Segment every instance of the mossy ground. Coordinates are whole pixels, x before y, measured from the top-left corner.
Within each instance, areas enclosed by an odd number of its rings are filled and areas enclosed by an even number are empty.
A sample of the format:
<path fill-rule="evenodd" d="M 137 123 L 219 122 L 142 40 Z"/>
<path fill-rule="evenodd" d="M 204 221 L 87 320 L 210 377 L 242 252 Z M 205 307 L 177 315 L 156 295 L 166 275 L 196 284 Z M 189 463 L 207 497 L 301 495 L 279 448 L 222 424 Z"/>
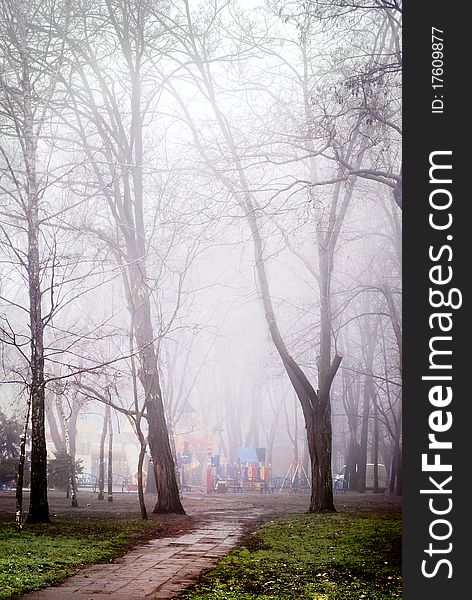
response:
<path fill-rule="evenodd" d="M 8 598 L 14 594 L 42 588 L 59 582 L 85 564 L 98 562 L 116 555 L 130 544 L 134 536 L 140 536 L 147 529 L 156 527 L 156 521 L 144 523 L 136 519 L 95 519 L 86 518 L 75 522 L 64 519 L 57 520 L 50 524 L 27 525 L 21 533 L 17 533 L 12 523 L 0 523 L 0 599 Z"/>
<path fill-rule="evenodd" d="M 360 513 L 306 514 L 288 517 L 264 525 L 256 532 L 246 538 L 244 545 L 221 559 L 216 567 L 204 574 L 194 586 L 182 594 L 182 600 L 250 600 L 257 598 L 264 600 L 284 599 L 311 600 L 391 600 L 401 597 L 401 518 L 399 513 Z"/>

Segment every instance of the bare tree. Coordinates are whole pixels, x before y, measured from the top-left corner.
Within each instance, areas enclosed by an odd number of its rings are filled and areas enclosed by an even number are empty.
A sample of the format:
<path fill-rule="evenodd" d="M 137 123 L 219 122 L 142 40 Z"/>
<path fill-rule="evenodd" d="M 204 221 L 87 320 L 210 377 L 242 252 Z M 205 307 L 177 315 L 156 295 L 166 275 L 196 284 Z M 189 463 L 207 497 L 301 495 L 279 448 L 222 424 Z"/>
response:
<path fill-rule="evenodd" d="M 166 420 L 158 367 L 158 358 L 153 323 L 151 298 L 153 290 L 149 278 L 147 261 L 149 246 L 146 234 L 144 211 L 145 192 L 143 178 L 144 151 L 143 146 L 143 125 L 147 107 L 143 94 L 142 70 L 147 46 L 146 22 L 149 16 L 148 8 L 145 3 L 124 0 L 117 2 L 106 1 L 102 7 L 100 36 L 111 34 L 116 38 L 123 67 L 123 83 L 127 83 L 131 119 L 119 109 L 115 99 L 114 84 L 98 66 L 98 46 L 94 48 L 89 44 L 78 47 L 76 76 L 83 91 L 77 92 L 72 88 L 73 105 L 77 118 L 75 126 L 85 155 L 90 162 L 92 171 L 107 203 L 120 239 L 118 244 L 103 232 L 95 230 L 98 237 L 106 238 L 123 267 L 127 300 L 139 365 L 136 373 L 145 393 L 146 414 L 149 425 L 148 439 L 156 478 L 158 497 L 154 512 L 184 512 L 180 500 Z M 95 151 L 90 140 L 99 140 L 106 170 L 95 159 Z M 104 103 L 99 104 L 91 84 L 91 77 L 96 79 Z M 90 16 L 83 14 L 85 26 Z M 114 134 L 109 136 L 110 128 L 114 128 Z M 121 173 L 116 177 L 116 168 Z"/>
<path fill-rule="evenodd" d="M 176 458 L 187 407 L 198 407 L 200 439 L 211 445 L 209 432 L 216 432 L 214 449 L 236 462 L 238 445 L 267 443 L 269 457 L 278 432 L 291 441 L 296 461 L 300 461 L 297 409 L 303 414 L 312 485 L 309 511 L 334 511 L 331 468 L 345 456 L 350 487 L 364 490 L 367 456 L 389 465 L 392 489 L 401 490 L 401 406 L 402 330 L 400 300 L 401 238 L 401 3 L 389 0 L 267 1 L 254 18 L 242 3 L 219 0 L 196 7 L 188 0 L 99 0 L 90 4 L 5 0 L 1 6 L 0 43 L 2 70 L 0 74 L 0 270 L 0 351 L 11 353 L 5 379 L 28 392 L 25 432 L 32 422 L 33 470 L 29 521 L 48 521 L 45 428 L 47 418 L 53 443 L 69 455 L 72 502 L 77 502 L 74 468 L 76 420 L 83 397 L 106 405 L 101 441 L 100 497 L 104 498 L 106 481 L 111 501 L 113 459 L 112 409 L 129 420 L 137 438 L 138 495 L 142 519 L 146 518 L 143 470 L 147 448 L 151 456 L 148 483 L 156 482 L 157 502 L 153 512 L 183 513 Z M 212 351 L 218 330 L 232 331 L 221 316 L 222 308 L 199 310 L 199 302 L 218 305 L 229 296 L 206 293 L 216 286 L 227 287 L 241 313 L 251 301 L 259 341 L 233 330 L 224 349 Z M 268 346 L 275 348 L 277 367 L 295 393 L 295 410 L 283 384 L 267 369 Z M 21 528 L 22 488 L 19 484 L 17 525 Z M 216 333 L 202 342 L 197 334 L 203 328 Z M 278 426 L 285 410 L 286 433 Z M 219 262 L 229 277 L 222 282 Z M 105 469 L 108 436 L 108 474 Z"/>
<path fill-rule="evenodd" d="M 189 5 L 185 0 L 182 18 L 186 26 L 186 36 L 182 39 L 182 31 L 176 38 L 177 43 L 181 43 L 181 51 L 184 55 L 182 63 L 190 61 L 196 69 L 189 72 L 199 89 L 203 90 L 214 116 L 224 147 L 224 157 L 229 163 L 229 171 L 235 174 L 234 178 L 226 175 L 210 157 L 184 101 L 175 89 L 171 87 L 193 135 L 195 144 L 208 168 L 230 193 L 247 220 L 251 234 L 258 285 L 271 337 L 302 406 L 306 427 L 311 461 L 312 483 L 310 511 L 334 510 L 331 470 L 331 419 L 329 397 L 329 390 L 342 358 L 338 351 L 331 360 L 331 342 L 327 310 L 329 279 L 323 279 L 322 310 L 325 317 L 325 325 L 322 335 L 322 349 L 319 370 L 319 390 L 315 390 L 306 375 L 291 355 L 279 327 L 273 304 L 263 247 L 262 227 L 263 213 L 251 189 L 246 170 L 240 154 L 232 126 L 219 101 L 212 66 L 215 60 L 206 44 L 207 36 L 198 36 L 198 27 L 194 24 Z M 328 276 L 332 268 L 327 258 L 320 253 L 322 263 Z M 172 34 L 172 27 L 163 15 L 156 15 L 161 22 Z M 217 20 L 214 14 L 211 24 Z"/>
<path fill-rule="evenodd" d="M 47 463 L 45 433 L 44 331 L 48 316 L 43 314 L 42 300 L 43 296 L 45 253 L 41 232 L 44 221 L 42 213 L 42 202 L 47 187 L 38 169 L 38 147 L 56 90 L 64 59 L 65 41 L 56 34 L 56 24 L 60 23 L 63 30 L 67 30 L 69 25 L 69 3 L 64 3 L 60 9 L 52 2 L 27 2 L 20 0 L 1 4 L 0 49 L 3 59 L 3 66 L 0 78 L 0 108 L 3 138 L 0 150 L 3 161 L 3 170 L 8 183 L 1 188 L 2 196 L 9 201 L 3 214 L 7 222 L 2 228 L 6 243 L 23 273 L 28 291 L 28 306 L 30 355 L 28 359 L 28 386 L 31 402 L 32 443 L 31 458 L 31 489 L 28 522 L 49 522 L 49 511 L 47 493 Z M 17 246 L 18 236 L 24 236 L 24 246 Z"/>

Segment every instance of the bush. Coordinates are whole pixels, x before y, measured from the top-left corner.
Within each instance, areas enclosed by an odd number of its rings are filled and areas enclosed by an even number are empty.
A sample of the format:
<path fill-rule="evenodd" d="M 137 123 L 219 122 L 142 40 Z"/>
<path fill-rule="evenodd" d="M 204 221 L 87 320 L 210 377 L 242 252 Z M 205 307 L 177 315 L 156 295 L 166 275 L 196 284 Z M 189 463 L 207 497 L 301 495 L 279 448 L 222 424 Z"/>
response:
<path fill-rule="evenodd" d="M 18 462 L 17 458 L 0 458 L 0 489 L 7 487 L 11 487 L 15 486 L 17 472 Z"/>
<path fill-rule="evenodd" d="M 64 451 L 54 453 L 55 458 L 48 461 L 48 485 L 58 490 L 67 491 L 69 484 L 69 467 L 71 456 Z M 75 463 L 75 477 L 83 471 L 82 459 L 78 459 Z"/>
<path fill-rule="evenodd" d="M 15 485 L 18 465 L 21 429 L 20 424 L 15 420 L 7 418 L 4 413 L 0 411 L 0 490 L 4 487 L 11 487 Z M 28 465 L 25 465 L 25 476 L 28 471 Z"/>

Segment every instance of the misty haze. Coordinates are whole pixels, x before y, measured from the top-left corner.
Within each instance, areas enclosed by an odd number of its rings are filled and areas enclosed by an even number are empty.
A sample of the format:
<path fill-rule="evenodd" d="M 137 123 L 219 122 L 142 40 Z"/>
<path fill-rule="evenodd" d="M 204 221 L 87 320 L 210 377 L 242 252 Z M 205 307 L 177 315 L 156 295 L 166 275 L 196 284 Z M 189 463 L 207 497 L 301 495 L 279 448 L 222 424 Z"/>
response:
<path fill-rule="evenodd" d="M 356 507 L 375 494 L 380 503 L 401 494 L 401 384 L 402 380 L 401 267 L 401 3 L 369 0 L 359 5 L 348 0 L 279 2 L 156 0 L 0 0 L 0 486 L 19 531 L 28 524 L 53 521 L 53 498 L 64 498 L 77 512 L 101 502 L 117 504 L 123 493 L 142 520 L 157 515 L 191 513 L 192 499 L 222 498 L 263 504 L 296 495 L 298 511 L 332 513 L 356 493 Z"/>

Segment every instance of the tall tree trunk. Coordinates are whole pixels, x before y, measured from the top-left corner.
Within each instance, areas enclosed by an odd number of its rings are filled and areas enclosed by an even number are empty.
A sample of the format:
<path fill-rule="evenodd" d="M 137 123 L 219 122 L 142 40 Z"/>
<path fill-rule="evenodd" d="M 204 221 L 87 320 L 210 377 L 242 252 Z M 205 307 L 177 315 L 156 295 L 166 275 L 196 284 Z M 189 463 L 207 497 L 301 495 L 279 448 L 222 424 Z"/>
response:
<path fill-rule="evenodd" d="M 113 502 L 113 434 L 112 419 L 111 410 L 109 410 L 108 415 L 108 467 L 107 480 L 108 494 L 107 498 L 108 502 Z"/>
<path fill-rule="evenodd" d="M 27 14 L 27 2 L 19 1 L 16 7 L 16 14 L 19 48 L 19 55 L 21 62 L 21 89 L 23 101 L 21 121 L 23 126 L 22 137 L 22 149 L 24 161 L 26 185 L 25 211 L 27 238 L 27 272 L 29 299 L 29 319 L 31 356 L 29 366 L 29 393 L 31 400 L 31 421 L 32 427 L 31 450 L 31 485 L 29 510 L 27 521 L 31 523 L 42 522 L 49 522 L 49 511 L 47 493 L 47 454 L 45 434 L 45 387 L 44 364 L 44 324 L 42 316 L 41 265 L 39 243 L 39 199 L 36 167 L 37 133 L 34 128 L 34 119 L 32 77 L 29 61 Z"/>
<path fill-rule="evenodd" d="M 189 3 L 185 0 L 185 6 L 191 52 L 191 57 L 199 71 L 203 85 L 231 157 L 232 165 L 238 178 L 236 186 L 208 161 L 214 173 L 234 196 L 247 220 L 251 233 L 254 252 L 256 271 L 266 319 L 271 337 L 301 404 L 306 426 L 311 464 L 312 491 L 309 510 L 313 512 L 322 511 L 334 511 L 331 466 L 331 448 L 332 440 L 330 398 L 329 393 L 332 382 L 343 356 L 337 352 L 332 361 L 323 372 L 323 379 L 319 392 L 316 392 L 303 371 L 289 353 L 278 326 L 273 307 L 263 253 L 260 222 L 260 214 L 255 197 L 251 194 L 246 175 L 231 128 L 230 123 L 219 106 L 212 77 L 205 61 L 201 56 L 200 47 L 195 37 Z M 190 124 L 191 119 L 184 102 L 176 96 Z M 197 135 L 196 143 L 206 160 L 208 159 Z"/>
<path fill-rule="evenodd" d="M 373 493 L 379 493 L 379 470 L 378 466 L 379 460 L 379 419 L 377 402 L 373 398 L 374 424 L 373 438 L 372 449 L 372 460 L 374 467 L 374 482 Z"/>
<path fill-rule="evenodd" d="M 141 425 L 143 412 L 139 407 L 138 386 L 135 357 L 134 352 L 134 320 L 132 319 L 129 338 L 131 361 L 131 368 L 135 414 L 134 424 L 136 428 L 136 432 L 140 445 L 137 468 L 138 501 L 139 499 L 140 511 L 142 520 L 147 520 L 148 518 L 144 495 L 143 474 L 143 465 L 145 460 L 147 444 Z"/>
<path fill-rule="evenodd" d="M 69 433 L 70 453 L 75 466 L 76 456 L 77 422 L 77 421 L 81 407 L 81 405 L 75 398 L 72 402 L 72 408 L 71 413 L 69 419 L 69 427 L 68 425 Z"/>
<path fill-rule="evenodd" d="M 96 64 L 96 57 L 86 49 L 79 57 L 88 61 L 96 76 L 104 104 L 95 103 L 95 90 L 89 87 L 86 74 L 79 65 L 77 71 L 86 90 L 89 103 L 87 110 L 93 113 L 89 121 L 100 137 L 106 154 L 110 159 L 110 168 L 118 153 L 119 159 L 129 166 L 112 186 L 105 184 L 102 188 L 120 236 L 118 253 L 114 240 L 107 241 L 123 268 L 123 280 L 127 295 L 128 309 L 134 324 L 134 338 L 138 364 L 137 375 L 144 392 L 144 403 L 148 425 L 148 442 L 157 488 L 158 499 L 154 512 L 172 512 L 185 514 L 181 504 L 165 415 L 157 363 L 156 338 L 154 334 L 150 298 L 155 282 L 151 285 L 147 270 L 147 259 L 148 243 L 144 221 L 143 150 L 143 114 L 147 108 L 143 106 L 141 83 L 141 63 L 147 42 L 143 33 L 149 13 L 149 3 L 140 3 L 133 5 L 134 18 L 130 20 L 126 5 L 106 2 L 110 26 L 115 29 L 116 36 L 127 70 L 127 81 L 130 99 L 131 122 L 129 124 L 128 115 L 108 100 L 115 94 Z M 81 123 L 84 116 L 79 110 L 77 114 L 83 144 L 99 182 L 103 185 L 104 179 Z M 117 137 L 110 136 L 108 130 L 99 124 L 103 119 L 103 109 L 107 112 Z M 148 487 L 152 488 L 153 478 L 149 472 Z"/>
<path fill-rule="evenodd" d="M 180 495 L 176 476 L 174 463 L 169 441 L 168 433 L 159 389 L 158 394 L 153 397 L 154 402 L 147 403 L 147 412 L 150 432 L 152 430 L 153 434 L 149 436 L 149 444 L 153 458 L 153 464 L 156 482 L 157 492 L 157 501 L 153 511 L 155 513 L 167 513 L 186 514 L 180 500 Z M 155 381 L 152 385 L 156 385 Z"/>
<path fill-rule="evenodd" d="M 42 299 L 39 247 L 38 193 L 37 186 L 35 160 L 36 145 L 33 139 L 33 132 L 30 89 L 24 83 L 27 109 L 25 138 L 27 158 L 26 162 L 28 207 L 27 216 L 28 240 L 28 273 L 30 328 L 31 340 L 30 378 L 31 412 L 32 433 L 31 446 L 31 483 L 29 511 L 27 521 L 33 523 L 50 521 L 47 491 L 47 454 L 45 432 L 45 387 L 44 364 L 44 325 L 42 317 L 41 297 Z M 28 80 L 28 73 L 24 76 Z"/>
<path fill-rule="evenodd" d="M 267 277 L 262 257 L 262 244 L 257 224 L 253 221 L 252 231 L 256 254 L 256 266 L 258 271 L 262 297 L 267 321 L 274 344 L 277 349 L 301 404 L 305 422 L 311 465 L 311 480 L 312 484 L 309 512 L 335 511 L 332 486 L 331 457 L 332 435 L 329 391 L 334 377 L 342 359 L 342 354 L 337 353 L 327 372 L 323 374 L 323 388 L 316 392 L 304 373 L 288 352 L 279 330 L 272 305 Z"/>
<path fill-rule="evenodd" d="M 170 445 L 173 459 L 176 478 L 177 485 L 179 490 L 179 494 L 181 497 L 181 487 L 182 483 L 180 479 L 180 473 L 177 464 L 177 452 L 176 448 L 175 439 L 174 427 L 170 416 L 168 411 L 166 409 L 165 413 Z"/>
<path fill-rule="evenodd" d="M 370 376 L 366 376 L 364 385 L 363 406 L 363 411 L 361 425 L 361 431 L 359 451 L 359 461 L 358 465 L 359 473 L 359 492 L 364 493 L 366 489 L 366 471 L 368 448 L 367 449 L 368 443 L 369 419 L 371 394 L 370 388 L 371 384 L 371 380 Z"/>
<path fill-rule="evenodd" d="M 98 500 L 103 500 L 104 498 L 105 465 L 105 441 L 107 433 L 108 425 L 108 421 L 110 410 L 110 406 L 107 404 L 105 408 L 105 413 L 103 418 L 103 422 L 102 429 L 99 446 L 99 456 L 98 479 Z"/>
<path fill-rule="evenodd" d="M 262 242 L 255 210 L 249 197 L 247 203 L 247 215 L 250 226 L 254 246 L 255 262 L 266 319 L 273 342 L 279 354 L 302 407 L 302 411 L 304 416 L 311 464 L 311 494 L 309 512 L 335 511 L 332 484 L 331 458 L 332 448 L 332 437 L 330 395 L 331 384 L 342 360 L 342 354 L 337 352 L 331 364 L 320 372 L 320 389 L 316 392 L 304 373 L 289 353 L 280 332 L 274 312 L 266 270 L 263 257 Z"/>
<path fill-rule="evenodd" d="M 352 431 L 351 434 L 347 455 L 346 462 L 345 479 L 347 483 L 349 490 L 355 491 L 359 491 L 359 477 L 358 468 L 359 450 L 359 446 Z"/>
<path fill-rule="evenodd" d="M 140 364 L 137 373 L 138 377 L 144 390 L 146 411 L 149 428 L 148 433 L 148 441 L 151 454 L 157 489 L 157 501 L 153 513 L 170 513 L 185 514 L 180 498 L 175 469 L 175 465 L 171 448 L 157 365 L 157 358 L 153 340 L 150 304 L 146 282 L 144 265 L 140 263 L 141 271 L 137 270 L 136 265 L 132 266 L 131 293 L 136 345 L 138 349 L 138 359 Z"/>
<path fill-rule="evenodd" d="M 132 235 L 126 234 L 128 259 L 130 263 L 128 267 L 130 286 L 129 293 L 131 302 L 129 307 L 134 324 L 134 333 L 138 355 L 139 365 L 137 375 L 144 389 L 146 413 L 149 427 L 148 440 L 156 482 L 158 499 L 153 512 L 185 514 L 180 498 L 180 494 L 177 481 L 175 464 L 171 448 L 158 370 L 151 314 L 150 293 L 147 277 L 145 231 L 143 213 L 143 184 L 142 175 L 143 153 L 143 139 L 141 105 L 141 80 L 139 60 L 131 69 L 131 136 L 134 141 L 134 158 L 132 162 L 137 166 L 132 170 L 134 193 L 134 219 Z"/>
<path fill-rule="evenodd" d="M 294 409 L 294 460 L 295 462 L 299 462 L 300 458 L 299 451 L 298 428 L 298 413 L 297 409 L 298 407 L 295 398 Z"/>
<path fill-rule="evenodd" d="M 63 439 L 59 431 L 55 415 L 54 416 L 53 406 L 50 402 L 46 402 L 45 408 L 49 431 L 52 440 L 57 454 L 59 454 L 66 451 Z"/>
<path fill-rule="evenodd" d="M 307 439 L 305 438 L 303 442 L 303 454 L 302 463 L 305 473 L 307 473 L 311 471 L 311 467 L 310 458 Z"/>

